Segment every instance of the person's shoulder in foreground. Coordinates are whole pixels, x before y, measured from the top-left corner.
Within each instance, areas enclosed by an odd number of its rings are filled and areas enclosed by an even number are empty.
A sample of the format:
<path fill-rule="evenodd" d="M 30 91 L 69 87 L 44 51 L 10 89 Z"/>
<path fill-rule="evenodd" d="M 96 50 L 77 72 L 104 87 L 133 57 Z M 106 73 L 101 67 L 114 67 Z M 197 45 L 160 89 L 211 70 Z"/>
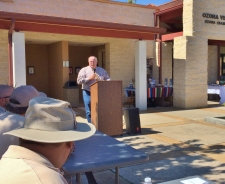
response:
<path fill-rule="evenodd" d="M 96 129 L 92 124 L 77 122 L 75 114 L 68 102 L 45 97 L 37 97 L 30 100 L 28 109 L 25 115 L 25 121 L 23 127 L 11 131 L 6 133 L 20 138 L 20 146 L 10 146 L 0 161 L 0 183 L 14 184 L 15 183 L 21 184 L 29 182 L 30 183 L 67 183 L 60 171 L 60 169 L 66 161 L 73 147 L 73 141 L 87 138 L 94 134 Z"/>
<path fill-rule="evenodd" d="M 7 149 L 8 149 L 9 145 L 18 145 L 19 143 L 19 139 L 16 137 L 9 135 L 3 135 L 4 133 L 17 128 L 23 126 L 24 122 L 24 117 L 20 115 L 16 114 L 10 112 L 5 110 L 5 112 L 0 115 L 0 138 L 1 142 L 0 145 L 0 159 Z"/>
<path fill-rule="evenodd" d="M 24 119 L 23 117 L 10 112 L 5 109 L 8 104 L 9 104 L 10 96 L 12 95 L 13 91 L 13 87 L 8 85 L 4 85 L 0 84 L 0 138 L 1 142 L 0 147 L 0 159 L 2 156 L 11 144 L 17 144 L 19 143 L 18 138 L 11 136 L 3 136 L 3 132 L 4 134 L 6 132 L 23 125 Z"/>
<path fill-rule="evenodd" d="M 0 179 L 0 183 L 14 184 L 15 183 L 21 184 L 24 183 L 33 183 L 31 184 L 41 183 L 45 184 L 52 183 L 67 183 L 63 176 L 60 174 L 60 170 L 52 165 L 49 160 L 48 160 L 43 156 L 23 147 L 19 146 L 13 146 L 15 145 L 9 147 L 11 148 L 4 154 L 3 158 L 0 162 L 0 168 L 1 166 L 0 173 L 1 177 Z"/>

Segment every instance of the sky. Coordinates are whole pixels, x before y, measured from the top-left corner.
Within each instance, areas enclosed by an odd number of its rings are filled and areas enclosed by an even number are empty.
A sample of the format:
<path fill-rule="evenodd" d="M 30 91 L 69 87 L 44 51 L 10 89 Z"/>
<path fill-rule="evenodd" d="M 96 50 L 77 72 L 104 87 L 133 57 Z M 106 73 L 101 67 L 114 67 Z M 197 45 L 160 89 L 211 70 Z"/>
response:
<path fill-rule="evenodd" d="M 136 0 L 136 4 L 140 4 L 144 5 L 153 4 L 158 6 L 159 5 L 167 3 L 173 1 L 171 0 Z M 127 0 L 114 0 L 116 1 L 123 2 L 127 2 Z"/>

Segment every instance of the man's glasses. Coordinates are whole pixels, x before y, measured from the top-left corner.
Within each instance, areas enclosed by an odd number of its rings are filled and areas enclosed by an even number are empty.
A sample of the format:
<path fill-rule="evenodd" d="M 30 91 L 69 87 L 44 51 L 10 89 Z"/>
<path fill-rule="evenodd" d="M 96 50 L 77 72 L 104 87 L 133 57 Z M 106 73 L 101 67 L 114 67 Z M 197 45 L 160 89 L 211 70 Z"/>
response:
<path fill-rule="evenodd" d="M 6 96 L 4 97 L 0 97 L 3 98 L 10 98 L 10 96 Z"/>

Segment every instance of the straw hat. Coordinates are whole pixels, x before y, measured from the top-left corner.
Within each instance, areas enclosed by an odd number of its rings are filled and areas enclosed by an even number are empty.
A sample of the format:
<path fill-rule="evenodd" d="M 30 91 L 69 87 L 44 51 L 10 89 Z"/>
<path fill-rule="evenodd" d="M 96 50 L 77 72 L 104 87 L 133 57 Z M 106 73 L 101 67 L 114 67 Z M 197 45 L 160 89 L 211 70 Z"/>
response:
<path fill-rule="evenodd" d="M 84 139 L 89 137 L 94 134 L 96 130 L 93 124 L 87 123 L 76 122 L 76 116 L 69 103 L 64 101 L 46 97 L 35 97 L 29 101 L 29 106 L 25 115 L 25 121 L 24 126 L 18 129 L 13 130 L 4 134 L 9 134 L 23 139 L 37 142 L 48 143 L 55 143 L 66 142 Z"/>

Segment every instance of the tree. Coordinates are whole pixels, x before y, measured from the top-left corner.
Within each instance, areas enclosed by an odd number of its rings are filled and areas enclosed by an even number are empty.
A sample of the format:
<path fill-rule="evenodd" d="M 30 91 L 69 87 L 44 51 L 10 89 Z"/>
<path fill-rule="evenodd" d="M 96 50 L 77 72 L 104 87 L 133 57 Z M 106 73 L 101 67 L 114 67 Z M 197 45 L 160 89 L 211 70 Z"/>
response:
<path fill-rule="evenodd" d="M 127 3 L 131 3 L 132 4 L 136 3 L 136 0 L 127 0 Z"/>

